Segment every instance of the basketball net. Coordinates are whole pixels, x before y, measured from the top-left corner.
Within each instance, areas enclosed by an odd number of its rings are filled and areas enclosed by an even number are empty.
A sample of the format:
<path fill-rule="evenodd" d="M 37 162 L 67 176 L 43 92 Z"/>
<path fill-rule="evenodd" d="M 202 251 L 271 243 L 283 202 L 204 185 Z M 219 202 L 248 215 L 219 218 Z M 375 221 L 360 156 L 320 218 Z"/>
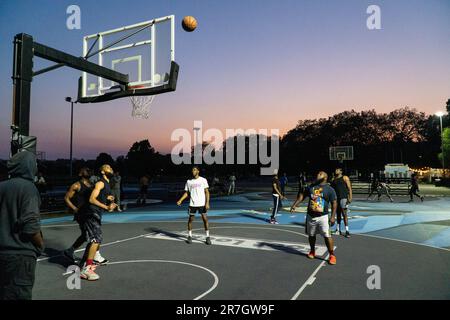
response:
<path fill-rule="evenodd" d="M 148 119 L 150 115 L 150 107 L 153 101 L 155 96 L 153 95 L 149 95 L 151 96 L 131 96 L 130 99 L 132 106 L 132 117 L 135 119 Z M 133 93 L 142 86 L 137 86 L 133 88 Z"/>

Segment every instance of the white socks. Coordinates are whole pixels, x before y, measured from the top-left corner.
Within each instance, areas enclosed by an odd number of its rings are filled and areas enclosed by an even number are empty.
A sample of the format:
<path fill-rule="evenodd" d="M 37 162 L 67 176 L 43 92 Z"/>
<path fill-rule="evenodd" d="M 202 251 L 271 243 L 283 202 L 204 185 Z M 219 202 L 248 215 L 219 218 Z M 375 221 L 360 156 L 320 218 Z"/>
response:
<path fill-rule="evenodd" d="M 192 230 L 188 230 L 188 236 L 191 237 L 192 237 Z M 209 230 L 206 230 L 206 237 L 207 237 L 211 236 L 209 234 Z"/>
<path fill-rule="evenodd" d="M 349 231 L 349 227 L 347 226 L 345 226 L 345 230 L 348 232 Z"/>

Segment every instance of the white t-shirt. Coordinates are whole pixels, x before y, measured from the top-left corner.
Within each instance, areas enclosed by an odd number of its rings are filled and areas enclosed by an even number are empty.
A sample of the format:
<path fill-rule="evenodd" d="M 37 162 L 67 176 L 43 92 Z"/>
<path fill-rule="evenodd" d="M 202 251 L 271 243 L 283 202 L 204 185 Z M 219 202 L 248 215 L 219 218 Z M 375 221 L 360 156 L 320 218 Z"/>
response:
<path fill-rule="evenodd" d="M 202 177 L 198 177 L 197 179 L 191 179 L 187 181 L 185 187 L 185 191 L 189 192 L 190 196 L 190 206 L 193 207 L 202 207 L 206 205 L 206 202 L 205 189 L 209 188 L 208 183 L 206 179 Z"/>

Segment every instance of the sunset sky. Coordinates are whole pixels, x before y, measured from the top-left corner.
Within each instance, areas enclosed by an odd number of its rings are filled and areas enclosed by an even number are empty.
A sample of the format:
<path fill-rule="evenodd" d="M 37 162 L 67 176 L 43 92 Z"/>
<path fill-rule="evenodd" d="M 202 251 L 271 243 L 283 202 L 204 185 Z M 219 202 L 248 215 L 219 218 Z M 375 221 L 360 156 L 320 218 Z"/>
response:
<path fill-rule="evenodd" d="M 36 41 L 75 55 L 82 55 L 82 36 L 171 14 L 176 15 L 176 61 L 181 65 L 177 91 L 156 97 L 149 120 L 132 120 L 129 98 L 104 103 L 76 105 L 74 121 L 74 158 L 93 158 L 100 152 L 107 152 L 115 156 L 126 154 L 133 141 L 147 139 L 160 152 L 168 154 L 176 143 L 170 141 L 171 132 L 178 128 L 192 129 L 194 120 L 202 120 L 204 128 L 279 129 L 283 135 L 301 119 L 326 117 L 341 111 L 375 109 L 379 112 L 387 112 L 407 105 L 430 114 L 443 109 L 450 96 L 450 0 L 369 0 L 321 1 L 291 0 L 139 0 L 128 1 L 39 0 L 0 0 L 0 158 L 7 158 L 9 153 L 12 95 L 12 41 L 15 34 L 24 32 L 33 36 Z M 63 98 L 76 95 L 79 72 L 66 67 L 35 77 L 32 86 L 30 134 L 38 137 L 38 150 L 45 151 L 48 159 L 69 158 L 70 106 Z M 66 25 L 66 7 L 75 3 L 81 7 L 81 30 L 67 30 Z M 381 30 L 368 30 L 366 26 L 367 8 L 371 3 L 381 7 Z M 198 29 L 191 33 L 184 32 L 180 24 L 182 16 L 194 15 L 199 23 Z M 35 57 L 35 69 L 50 64 Z"/>

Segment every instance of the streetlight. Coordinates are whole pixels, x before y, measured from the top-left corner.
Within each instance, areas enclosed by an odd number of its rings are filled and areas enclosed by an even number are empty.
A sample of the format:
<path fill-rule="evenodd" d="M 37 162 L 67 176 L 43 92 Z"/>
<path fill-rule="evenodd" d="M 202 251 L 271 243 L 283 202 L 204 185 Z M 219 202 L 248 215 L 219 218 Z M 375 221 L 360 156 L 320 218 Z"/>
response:
<path fill-rule="evenodd" d="M 198 143 L 199 143 L 199 133 L 201 129 L 200 127 L 194 127 L 193 130 L 195 132 L 194 143 L 194 163 L 198 163 L 196 161 L 198 157 L 200 157 L 199 161 L 201 161 L 201 157 L 202 151 L 199 156 L 196 152 Z M 203 147 L 203 145 L 201 145 L 201 151 Z"/>
<path fill-rule="evenodd" d="M 73 105 L 78 101 L 73 101 L 71 97 L 66 97 L 65 100 L 66 101 L 71 103 L 71 119 L 70 138 L 70 177 L 72 177 L 73 173 Z"/>
<path fill-rule="evenodd" d="M 443 127 L 442 118 L 446 113 L 442 111 L 439 111 L 434 114 L 440 118 L 440 122 L 441 140 L 442 160 L 443 178 L 445 178 L 445 159 L 444 150 L 443 133 Z"/>

